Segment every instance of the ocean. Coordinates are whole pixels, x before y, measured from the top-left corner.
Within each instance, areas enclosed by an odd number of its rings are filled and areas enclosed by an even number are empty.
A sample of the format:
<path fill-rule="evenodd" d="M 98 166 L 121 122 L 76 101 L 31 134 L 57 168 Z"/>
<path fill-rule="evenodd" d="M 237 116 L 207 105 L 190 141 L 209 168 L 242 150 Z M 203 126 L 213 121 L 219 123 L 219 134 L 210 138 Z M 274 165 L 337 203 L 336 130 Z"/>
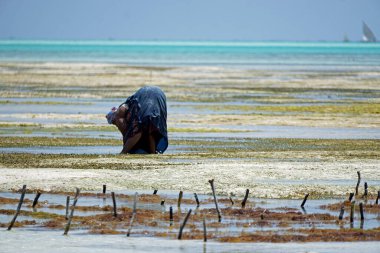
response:
<path fill-rule="evenodd" d="M 0 45 L 0 62 L 62 62 L 109 63 L 126 64 L 136 66 L 214 66 L 238 68 L 259 69 L 323 71 L 350 71 L 361 70 L 376 71 L 380 70 L 380 43 L 367 43 L 309 42 L 211 42 L 189 41 L 67 41 L 37 41 L 15 40 L 1 40 Z"/>

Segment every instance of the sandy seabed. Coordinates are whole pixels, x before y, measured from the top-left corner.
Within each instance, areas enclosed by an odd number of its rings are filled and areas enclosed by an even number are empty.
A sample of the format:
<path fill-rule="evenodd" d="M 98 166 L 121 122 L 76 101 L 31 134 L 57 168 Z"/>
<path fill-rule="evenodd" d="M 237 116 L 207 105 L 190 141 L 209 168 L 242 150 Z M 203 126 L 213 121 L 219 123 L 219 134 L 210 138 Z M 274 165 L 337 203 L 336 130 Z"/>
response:
<path fill-rule="evenodd" d="M 119 64 L 49 63 L 32 63 L 10 62 L 0 64 L 0 82 L 2 103 L 0 113 L 1 124 L 36 123 L 43 127 L 47 125 L 80 127 L 87 126 L 105 126 L 104 116 L 110 105 L 114 105 L 143 85 L 152 84 L 159 85 L 165 92 L 170 103 L 168 123 L 170 129 L 186 128 L 192 130 L 218 128 L 226 130 L 224 137 L 236 138 L 232 130 L 241 129 L 248 130 L 257 125 L 321 128 L 329 127 L 379 130 L 380 73 L 376 71 L 340 71 L 322 72 L 253 70 L 216 67 L 180 67 L 174 68 L 136 67 Z M 184 165 L 152 167 L 148 164 L 137 170 L 80 169 L 59 168 L 13 168 L 1 164 L 0 190 L 7 191 L 20 188 L 24 183 L 31 189 L 58 190 L 71 190 L 78 187 L 84 190 L 99 190 L 104 183 L 112 190 L 135 189 L 155 189 L 210 193 L 208 181 L 214 177 L 217 193 L 225 195 L 242 195 L 246 189 L 250 189 L 255 197 L 282 198 L 302 198 L 306 192 L 316 198 L 345 195 L 354 190 L 357 178 L 356 172 L 361 170 L 362 182 L 368 181 L 370 193 L 374 194 L 378 191 L 380 176 L 378 159 L 354 157 L 348 160 L 332 158 L 318 162 L 302 158 L 302 152 L 298 152 L 294 160 L 278 158 L 262 160 L 220 157 L 195 161 L 184 152 L 181 157 L 184 161 Z M 16 126 L 12 129 L 8 128 L 4 135 L 18 131 L 23 134 L 32 136 L 37 133 Z M 49 104 L 57 98 L 63 99 L 66 104 Z M 22 107 L 22 112 L 10 113 L 11 108 Z M 202 136 L 195 131 L 191 131 L 192 138 Z M 97 112 L 87 113 L 81 112 L 95 108 Z M 134 159 L 126 156 L 125 163 Z M 41 113 L 47 106 L 51 111 Z M 282 107 L 290 111 L 275 110 Z M 374 147 L 375 156 L 378 150 Z M 42 104 L 32 104 L 37 101 Z M 112 159 L 105 162 L 112 163 Z"/>
<path fill-rule="evenodd" d="M 194 192 L 210 195 L 211 191 L 208 180 L 215 179 L 216 192 L 221 195 L 235 195 L 242 196 L 246 189 L 251 189 L 251 197 L 270 198 L 302 198 L 306 193 L 310 193 L 312 198 L 343 196 L 355 190 L 357 179 L 356 171 L 361 170 L 362 182 L 367 180 L 376 181 L 380 180 L 379 161 L 365 162 L 253 162 L 227 161 L 202 164 L 185 165 L 180 168 L 169 168 L 129 170 L 92 169 L 34 168 L 25 169 L 9 168 L 1 168 L 2 174 L 0 178 L 0 190 L 4 191 L 15 190 L 25 184 L 31 189 L 40 189 L 46 191 L 70 191 L 78 187 L 83 190 L 94 191 L 100 191 L 103 184 L 107 185 L 108 189 L 118 191 L 133 189 L 148 190 L 152 189 Z M 376 186 L 370 185 L 369 191 L 376 192 Z"/>

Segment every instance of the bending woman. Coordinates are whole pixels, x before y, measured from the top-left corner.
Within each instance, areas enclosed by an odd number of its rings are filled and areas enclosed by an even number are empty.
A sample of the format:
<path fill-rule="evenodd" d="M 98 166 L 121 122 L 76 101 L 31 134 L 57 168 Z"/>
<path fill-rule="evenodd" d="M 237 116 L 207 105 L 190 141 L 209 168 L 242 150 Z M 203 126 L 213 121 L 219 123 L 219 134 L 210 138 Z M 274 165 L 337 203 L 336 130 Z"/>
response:
<path fill-rule="evenodd" d="M 135 94 L 131 96 L 122 104 L 117 108 L 114 107 L 106 116 L 108 123 L 111 124 L 116 125 L 123 137 L 123 148 L 121 152 L 123 154 L 148 154 L 162 153 L 166 150 L 168 145 L 167 126 L 167 115 L 166 96 L 160 88 L 153 86 L 147 86 L 138 90 Z"/>

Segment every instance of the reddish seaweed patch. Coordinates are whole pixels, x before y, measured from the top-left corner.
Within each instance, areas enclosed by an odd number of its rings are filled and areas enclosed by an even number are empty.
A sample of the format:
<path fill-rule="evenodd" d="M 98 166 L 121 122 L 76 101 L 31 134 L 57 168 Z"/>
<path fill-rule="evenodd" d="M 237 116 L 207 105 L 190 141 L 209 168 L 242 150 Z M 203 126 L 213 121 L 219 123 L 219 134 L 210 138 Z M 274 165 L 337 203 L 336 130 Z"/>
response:
<path fill-rule="evenodd" d="M 351 202 L 347 201 L 342 202 L 344 203 L 336 203 L 325 205 L 321 205 L 320 208 L 332 211 L 336 211 L 337 212 L 341 209 L 342 205 L 343 205 L 346 210 L 349 210 L 351 205 Z M 372 213 L 379 213 L 380 211 L 380 205 L 376 205 L 375 203 L 365 203 L 364 201 L 363 206 L 365 212 Z M 356 202 L 355 207 L 356 212 L 359 212 L 359 203 L 357 203 Z"/>
<path fill-rule="evenodd" d="M 231 207 L 230 199 L 222 199 L 221 204 L 222 221 L 218 222 L 218 214 L 215 208 L 204 208 L 202 205 L 192 213 L 185 228 L 182 239 L 203 239 L 203 219 L 206 219 L 208 238 L 226 242 L 287 242 L 291 241 L 298 242 L 321 241 L 349 241 L 378 240 L 380 236 L 380 229 L 349 229 L 344 227 L 348 225 L 348 216 L 338 223 L 337 216 L 329 213 L 303 213 L 300 209 L 283 207 L 275 207 L 266 209 L 259 207 L 254 203 L 243 208 L 238 205 Z M 138 203 L 143 203 L 137 210 L 133 225 L 132 234 L 171 238 L 176 238 L 178 231 L 188 209 L 178 210 L 173 213 L 173 222 L 169 223 L 169 213 L 160 205 L 161 196 L 153 194 L 143 194 L 139 196 Z M 72 229 L 86 230 L 91 234 L 123 234 L 128 230 L 133 211 L 131 207 L 122 206 L 123 201 L 120 201 L 117 210 L 117 218 L 113 214 L 113 207 L 109 205 L 76 206 L 77 215 L 72 219 Z M 67 222 L 64 215 L 55 214 L 54 210 L 63 210 L 65 206 L 58 204 L 50 204 L 46 201 L 37 205 L 37 209 L 41 208 L 53 210 L 49 212 L 40 212 L 28 210 L 21 210 L 20 215 L 43 220 L 28 223 L 27 221 L 16 223 L 16 226 L 35 225 L 48 229 L 63 229 Z M 80 195 L 97 204 L 97 198 L 110 197 L 109 194 L 101 194 L 85 193 Z M 340 209 L 341 202 L 319 207 L 323 209 L 335 212 Z M 125 200 L 131 203 L 133 195 L 117 194 L 117 200 Z M 19 200 L 1 197 L 0 202 L 16 205 Z M 11 216 L 15 214 L 15 210 L 8 210 L 0 209 L 0 214 Z M 176 196 L 164 199 L 166 203 L 178 204 Z M 366 203 L 365 210 L 378 210 L 378 206 Z M 184 198 L 181 203 L 196 204 L 194 199 Z M 80 212 L 88 212 L 89 210 L 95 214 L 83 216 Z M 205 199 L 202 203 L 213 202 L 213 199 Z M 64 199 L 69 193 L 65 192 L 60 195 Z M 350 203 L 346 202 L 345 206 L 349 207 Z M 8 224 L 2 223 L 3 228 Z M 49 194 L 58 194 L 57 191 Z"/>
<path fill-rule="evenodd" d="M 291 229 L 286 231 L 286 233 L 263 232 L 257 233 L 246 233 L 244 232 L 236 236 L 221 237 L 216 240 L 223 242 L 269 242 L 273 243 L 294 242 L 333 242 L 342 241 L 346 242 L 351 241 L 376 241 L 380 240 L 380 228 L 369 230 L 345 229 L 336 230 L 320 229 Z"/>

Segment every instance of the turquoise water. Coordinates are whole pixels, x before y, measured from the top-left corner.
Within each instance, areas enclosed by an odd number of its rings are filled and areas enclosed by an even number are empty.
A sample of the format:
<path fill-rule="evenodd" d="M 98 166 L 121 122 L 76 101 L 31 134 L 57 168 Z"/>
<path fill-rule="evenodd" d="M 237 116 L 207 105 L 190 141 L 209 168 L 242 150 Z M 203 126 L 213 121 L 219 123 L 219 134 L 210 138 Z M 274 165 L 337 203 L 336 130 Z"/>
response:
<path fill-rule="evenodd" d="M 2 40 L 0 44 L 0 62 L 16 61 L 39 62 L 85 62 L 108 63 L 120 63 L 139 66 L 217 66 L 260 69 L 333 70 L 380 70 L 380 43 L 342 43 L 320 42 L 201 42 L 173 41 L 169 42 L 161 41 L 26 41 Z"/>

